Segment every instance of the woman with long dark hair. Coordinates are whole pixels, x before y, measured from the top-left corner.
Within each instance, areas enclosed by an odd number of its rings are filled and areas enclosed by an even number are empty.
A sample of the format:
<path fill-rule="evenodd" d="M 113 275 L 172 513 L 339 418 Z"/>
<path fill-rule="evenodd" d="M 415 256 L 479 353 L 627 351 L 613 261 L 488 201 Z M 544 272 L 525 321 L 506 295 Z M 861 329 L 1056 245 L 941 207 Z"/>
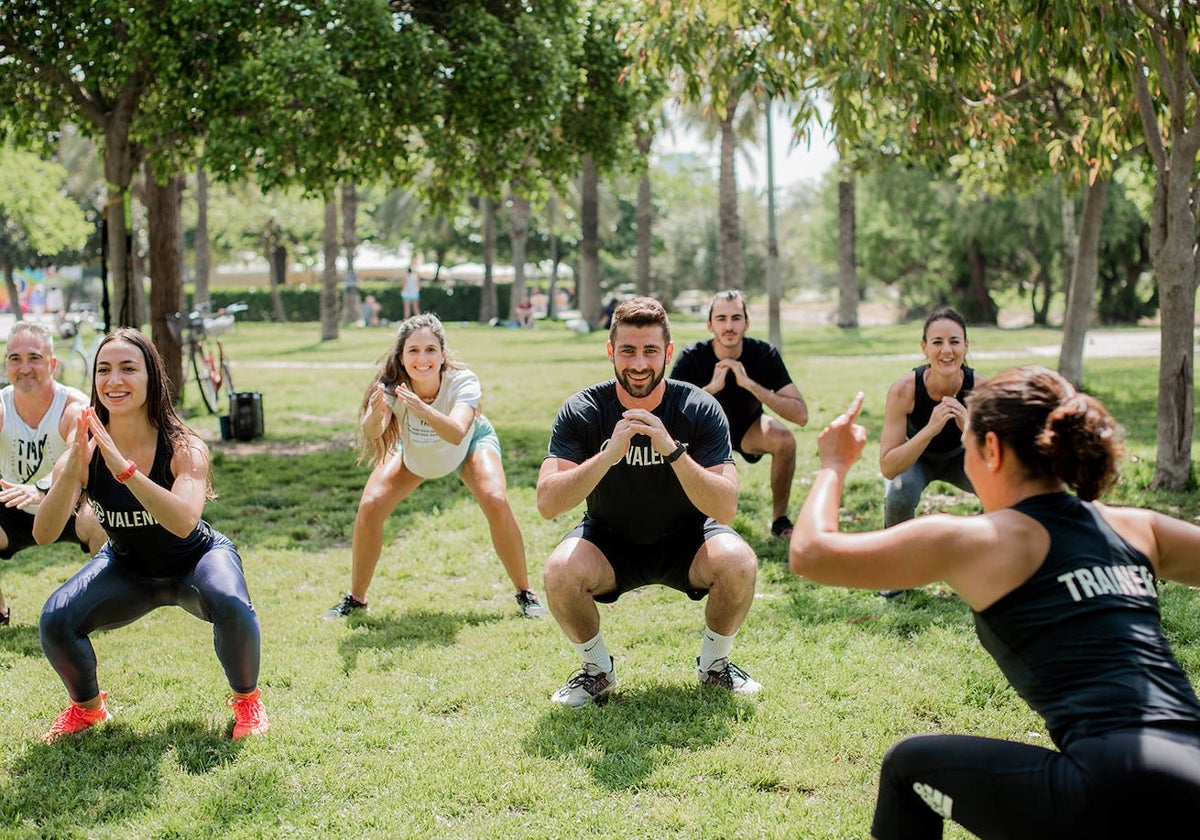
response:
<path fill-rule="evenodd" d="M 83 410 L 71 445 L 56 464 L 51 488 L 35 517 L 34 536 L 42 544 L 58 535 L 84 489 L 109 539 L 93 559 L 51 595 L 43 609 L 39 627 L 42 649 L 69 691 L 70 704 L 43 737 L 47 743 L 110 719 L 105 693 L 98 688 L 96 656 L 88 636 L 94 631 L 121 627 L 164 605 L 176 605 L 212 625 L 215 649 L 233 693 L 226 700 L 234 712 L 233 738 L 264 733 L 269 725 L 259 689 L 260 637 L 258 617 L 250 600 L 240 558 L 233 544 L 201 517 L 204 504 L 212 496 L 208 447 L 174 412 L 160 358 L 152 343 L 136 329 L 120 328 L 104 338 L 95 358 L 91 405 Z"/>

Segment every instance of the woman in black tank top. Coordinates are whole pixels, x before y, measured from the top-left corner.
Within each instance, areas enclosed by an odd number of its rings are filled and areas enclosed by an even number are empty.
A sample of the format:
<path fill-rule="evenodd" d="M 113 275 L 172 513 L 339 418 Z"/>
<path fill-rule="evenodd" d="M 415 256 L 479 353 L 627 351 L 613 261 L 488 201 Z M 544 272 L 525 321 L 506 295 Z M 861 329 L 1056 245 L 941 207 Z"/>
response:
<path fill-rule="evenodd" d="M 40 543 L 54 539 L 85 490 L 109 539 L 89 563 L 51 595 L 42 611 L 39 630 L 43 650 L 68 689 L 71 702 L 43 737 L 48 743 L 103 722 L 110 716 L 97 682 L 95 653 L 88 637 L 93 630 L 123 627 L 162 605 L 173 604 L 214 625 L 214 644 L 233 693 L 226 701 L 234 711 L 233 738 L 267 731 L 268 721 L 257 685 L 260 651 L 259 623 L 248 593 L 240 559 L 232 543 L 200 517 L 210 495 L 208 446 L 181 421 L 172 406 L 161 361 L 150 340 L 134 329 L 120 329 L 103 339 L 95 360 L 91 405 L 84 409 L 69 447 L 56 464 L 51 489 L 35 516 L 34 535 Z"/>
<path fill-rule="evenodd" d="M 1115 480 L 1123 449 L 1115 421 L 1095 399 L 1077 392 L 1063 377 L 1040 366 L 1002 372 L 976 388 L 967 401 L 964 464 L 985 511 L 977 517 L 928 516 L 896 529 L 857 534 L 838 534 L 838 511 L 846 474 L 863 449 L 867 433 L 854 423 L 863 395 L 819 435 L 820 467 L 796 524 L 790 551 L 791 569 L 814 581 L 850 587 L 910 587 L 946 581 L 973 610 L 978 636 L 1016 691 L 1043 718 L 1056 749 L 983 737 L 936 734 L 910 737 L 893 746 L 883 762 L 872 837 L 913 839 L 941 837 L 943 820 L 952 819 L 980 837 L 1061 838 L 1121 838 L 1174 836 L 1194 820 L 1194 803 L 1200 799 L 1200 700 L 1161 632 L 1157 579 L 1200 585 L 1200 527 L 1149 510 L 1108 507 L 1095 501 Z"/>

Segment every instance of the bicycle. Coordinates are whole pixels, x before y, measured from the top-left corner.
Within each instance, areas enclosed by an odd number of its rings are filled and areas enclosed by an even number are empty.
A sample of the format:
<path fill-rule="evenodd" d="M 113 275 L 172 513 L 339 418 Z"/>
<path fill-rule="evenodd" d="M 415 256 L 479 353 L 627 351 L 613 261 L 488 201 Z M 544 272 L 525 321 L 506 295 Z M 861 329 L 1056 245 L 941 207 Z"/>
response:
<path fill-rule="evenodd" d="M 215 414 L 219 413 L 219 393 L 224 388 L 227 398 L 234 393 L 233 378 L 229 360 L 219 337 L 234 327 L 236 313 L 246 311 L 249 307 L 242 302 L 218 309 L 215 316 L 208 316 L 209 306 L 203 306 L 190 312 L 185 322 L 180 312 L 168 317 L 167 322 L 173 336 L 180 341 L 182 350 L 190 364 L 203 401 L 209 412 Z"/>
<path fill-rule="evenodd" d="M 55 372 L 55 378 L 64 385 L 76 388 L 90 395 L 94 361 L 100 345 L 107 331 L 105 323 L 97 320 L 94 312 L 90 310 L 76 310 L 65 315 L 58 327 L 59 338 L 72 340 L 70 347 L 56 352 L 58 362 Z M 93 331 L 90 343 L 84 340 L 84 329 L 85 325 Z"/>

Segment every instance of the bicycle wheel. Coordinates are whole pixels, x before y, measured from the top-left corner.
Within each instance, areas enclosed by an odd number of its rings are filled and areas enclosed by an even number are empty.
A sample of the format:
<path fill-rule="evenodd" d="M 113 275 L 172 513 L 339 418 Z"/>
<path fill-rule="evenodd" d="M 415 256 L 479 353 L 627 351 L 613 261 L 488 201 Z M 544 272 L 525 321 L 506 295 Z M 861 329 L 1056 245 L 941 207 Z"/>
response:
<path fill-rule="evenodd" d="M 235 391 L 234 382 L 230 365 L 222 351 L 221 362 L 221 382 L 227 399 L 231 399 Z"/>
<path fill-rule="evenodd" d="M 210 364 L 200 344 L 193 344 L 190 351 L 191 363 L 195 378 L 203 401 L 209 412 L 214 414 L 218 413 L 217 387 L 213 377 Z"/>
<path fill-rule="evenodd" d="M 91 388 L 91 363 L 86 354 L 75 348 L 64 358 L 60 359 L 58 367 L 59 379 L 64 385 L 76 388 L 90 396 Z"/>

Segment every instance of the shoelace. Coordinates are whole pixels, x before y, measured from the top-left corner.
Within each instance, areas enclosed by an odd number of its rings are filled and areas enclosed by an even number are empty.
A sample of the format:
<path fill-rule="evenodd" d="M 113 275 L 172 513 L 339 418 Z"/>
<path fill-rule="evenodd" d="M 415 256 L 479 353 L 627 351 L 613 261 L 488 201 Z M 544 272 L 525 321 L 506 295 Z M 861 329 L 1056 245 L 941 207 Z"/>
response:
<path fill-rule="evenodd" d="M 241 698 L 232 696 L 227 699 L 227 705 L 232 707 L 235 719 L 238 724 L 246 725 L 252 728 L 258 726 L 261 722 L 260 712 L 263 708 L 257 698 Z"/>
<path fill-rule="evenodd" d="M 582 688 L 590 694 L 593 693 L 596 684 L 607 678 L 607 674 L 594 674 L 582 668 L 568 683 L 568 688 Z"/>

